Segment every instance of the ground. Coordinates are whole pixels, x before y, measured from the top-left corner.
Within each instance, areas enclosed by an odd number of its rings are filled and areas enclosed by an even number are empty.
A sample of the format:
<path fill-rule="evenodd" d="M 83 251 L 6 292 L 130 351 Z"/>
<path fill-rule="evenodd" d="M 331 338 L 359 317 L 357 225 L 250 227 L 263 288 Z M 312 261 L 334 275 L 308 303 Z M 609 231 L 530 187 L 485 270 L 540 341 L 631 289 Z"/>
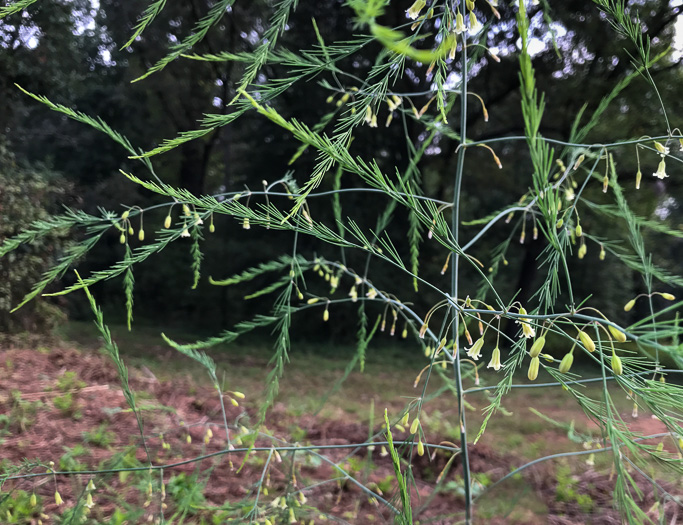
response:
<path fill-rule="evenodd" d="M 95 498 L 86 523 L 145 523 L 163 514 L 166 523 L 247 523 L 256 493 L 273 523 L 290 523 L 292 509 L 297 523 L 322 522 L 392 523 L 390 511 L 359 488 L 364 484 L 395 506 L 399 501 L 393 467 L 384 447 L 354 448 L 374 434 L 380 442 L 384 409 L 395 416 L 422 392 L 412 384 L 422 364 L 412 365 L 411 359 L 370 359 L 363 375 L 356 370 L 322 408 L 321 400 L 344 371 L 346 360 L 327 351 L 320 355 L 311 350 L 293 353 L 280 384 L 280 395 L 268 414 L 263 434 L 255 439 L 249 429 L 257 420 L 268 366 L 268 348 L 242 347 L 216 355 L 225 389 L 244 392 L 246 399 L 234 394 L 225 397 L 232 446 L 238 449 L 254 444 L 257 451 L 224 453 L 227 446 L 219 397 L 201 369 L 163 344 L 158 336 L 148 332 L 136 337 L 115 329 L 142 419 L 145 444 L 141 442 L 137 422 L 122 392 L 118 372 L 93 333 L 77 324 L 70 332 L 44 340 L 14 340 L 0 346 L 0 433 L 3 469 L 40 476 L 6 481 L 0 496 L 1 523 L 69 523 L 73 514 L 83 513 L 89 491 Z M 480 441 L 472 446 L 490 391 L 469 395 L 470 464 L 474 479 L 475 523 L 535 524 L 621 523 L 613 506 L 614 473 L 609 452 L 541 462 L 493 487 L 493 483 L 533 458 L 585 449 L 575 434 L 599 436 L 597 428 L 562 391 L 539 394 L 538 389 L 514 389 Z M 411 490 L 415 523 L 451 524 L 462 521 L 464 506 L 460 455 L 449 464 L 451 453 L 430 449 L 420 458 L 415 447 L 400 447 L 404 458 L 411 457 L 414 479 Z M 427 402 L 420 420 L 429 443 L 458 442 L 456 402 L 450 393 Z M 656 506 L 658 493 L 645 477 L 632 473 L 642 492 L 638 505 L 653 517 L 673 518 L 677 511 L 674 501 Z M 646 435 L 665 432 L 664 425 L 644 412 L 633 418 L 631 400 L 619 397 L 621 416 L 630 428 Z M 305 452 L 273 454 L 270 448 L 276 443 L 339 447 Z M 680 484 L 665 476 L 661 488 L 678 497 L 683 496 Z M 175 465 L 150 475 L 148 457 L 157 465 Z M 393 428 L 394 441 L 408 440 L 409 432 Z M 56 472 L 72 471 L 77 474 L 44 475 L 52 460 Z M 554 422 L 573 422 L 574 434 Z M 437 379 L 424 396 L 439 392 Z M 57 489 L 65 503 L 59 507 L 54 501 Z M 39 500 L 34 508 L 27 497 L 34 492 Z M 340 464 L 350 477 L 344 478 L 333 465 Z M 162 476 L 167 496 L 163 496 L 158 483 Z M 209 456 L 199 462 L 182 462 L 200 456 Z M 662 445 L 675 451 L 669 438 Z M 91 478 L 96 489 L 85 489 Z M 92 470 L 109 470 L 99 474 L 86 473 Z M 440 491 L 434 489 L 441 474 Z M 264 523 L 264 513 L 255 522 Z"/>

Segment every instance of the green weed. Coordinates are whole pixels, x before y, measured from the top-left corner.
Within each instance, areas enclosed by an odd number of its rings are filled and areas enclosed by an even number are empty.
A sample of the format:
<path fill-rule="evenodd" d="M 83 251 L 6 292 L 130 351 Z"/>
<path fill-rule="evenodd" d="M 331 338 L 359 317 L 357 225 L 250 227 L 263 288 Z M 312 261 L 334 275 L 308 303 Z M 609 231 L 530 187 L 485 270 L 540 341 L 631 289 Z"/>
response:
<path fill-rule="evenodd" d="M 59 471 L 72 471 L 77 472 L 87 470 L 88 465 L 77 460 L 77 458 L 88 455 L 88 451 L 82 445 L 78 444 L 71 448 L 67 447 L 63 447 L 64 453 L 59 460 Z"/>
<path fill-rule="evenodd" d="M 85 387 L 86 387 L 86 383 L 78 378 L 77 374 L 72 371 L 67 371 L 57 380 L 56 387 L 57 389 L 62 392 L 78 391 Z"/>
<path fill-rule="evenodd" d="M 0 523 L 7 524 L 17 524 L 26 525 L 30 523 L 36 523 L 42 510 L 42 498 L 30 494 L 22 490 L 17 490 L 7 493 L 0 493 Z"/>
<path fill-rule="evenodd" d="M 82 418 L 82 414 L 74 397 L 70 391 L 60 396 L 54 397 L 52 401 L 54 406 L 63 416 L 72 418 L 78 420 Z"/>
<path fill-rule="evenodd" d="M 85 443 L 105 448 L 112 444 L 116 438 L 116 434 L 108 430 L 107 424 L 103 423 L 95 430 L 83 432 L 83 439 Z"/>

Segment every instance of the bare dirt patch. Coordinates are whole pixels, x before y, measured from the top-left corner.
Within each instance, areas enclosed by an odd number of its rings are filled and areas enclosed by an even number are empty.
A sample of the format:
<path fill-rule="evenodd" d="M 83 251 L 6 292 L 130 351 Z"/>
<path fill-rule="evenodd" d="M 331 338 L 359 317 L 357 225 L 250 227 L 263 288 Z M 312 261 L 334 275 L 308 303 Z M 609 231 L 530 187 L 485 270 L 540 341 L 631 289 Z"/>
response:
<path fill-rule="evenodd" d="M 166 519 L 179 509 L 195 483 L 201 485 L 201 496 L 186 516 L 186 523 L 199 523 L 199 516 L 216 516 L 208 507 L 219 507 L 231 517 L 253 502 L 259 480 L 264 479 L 259 501 L 272 505 L 274 499 L 289 494 L 288 505 L 300 497 L 296 515 L 305 523 L 322 513 L 353 523 L 368 523 L 391 519 L 390 511 L 363 491 L 359 484 L 369 487 L 392 504 L 398 504 L 392 463 L 380 445 L 371 450 L 351 446 L 368 440 L 369 428 L 346 417 L 327 419 L 311 415 L 293 416 L 283 404 L 276 404 L 269 413 L 266 430 L 273 438 L 251 438 L 247 429 L 257 420 L 257 410 L 247 400 L 236 407 L 226 399 L 227 419 L 231 427 L 231 446 L 271 447 L 273 443 L 339 447 L 315 450 L 317 454 L 273 454 L 266 469 L 269 451 L 252 452 L 247 460 L 241 451 L 223 455 L 227 445 L 219 399 L 213 388 L 181 376 L 162 382 L 148 368 L 130 369 L 130 383 L 143 417 L 146 451 L 142 444 L 136 420 L 121 391 L 117 372 L 110 360 L 93 350 L 77 350 L 61 342 L 41 350 L 13 347 L 0 348 L 0 412 L 8 417 L 2 436 L 2 457 L 4 468 L 28 460 L 25 468 L 17 473 L 43 473 L 51 460 L 57 470 L 90 470 L 140 467 L 134 474 L 63 474 L 8 481 L 2 491 L 19 489 L 42 496 L 44 514 L 55 516 L 75 505 L 89 479 L 94 478 L 100 498 L 89 516 L 97 523 L 107 522 L 116 510 L 131 505 L 143 510 L 128 522 L 146 522 L 163 511 Z M 558 475 L 551 463 L 543 463 L 525 470 L 519 478 L 547 508 L 534 512 L 510 513 L 499 500 L 500 512 L 494 505 L 496 491 L 483 496 L 475 521 L 482 523 L 619 523 L 619 515 L 612 507 L 613 476 L 586 468 L 566 482 L 581 498 L 558 500 Z M 455 524 L 462 516 L 463 498 L 457 487 L 461 480 L 460 457 L 455 458 L 447 478 L 446 490 L 434 492 L 435 483 L 451 454 L 428 449 L 423 458 L 407 447 L 401 453 L 412 457 L 413 493 L 417 518 L 422 523 Z M 512 452 L 483 443 L 470 448 L 470 465 L 479 489 L 499 479 L 524 462 Z M 146 494 L 148 455 L 155 465 L 177 465 L 164 470 L 164 482 L 178 490 L 162 501 L 156 488 L 151 497 Z M 643 494 L 641 508 L 673 517 L 675 506 L 652 508 L 656 500 L 652 485 L 643 477 L 637 479 Z M 649 418 L 638 419 L 638 430 L 644 434 L 662 431 L 663 424 Z M 67 503 L 62 508 L 53 503 L 56 488 Z M 333 465 L 341 464 L 353 479 L 345 479 Z M 409 435 L 397 431 L 394 440 L 408 439 Z M 182 461 L 215 454 L 197 463 Z M 680 495 L 680 487 L 669 486 L 664 488 Z M 441 436 L 428 436 L 431 442 L 440 443 Z M 39 512 L 25 523 L 37 523 Z"/>

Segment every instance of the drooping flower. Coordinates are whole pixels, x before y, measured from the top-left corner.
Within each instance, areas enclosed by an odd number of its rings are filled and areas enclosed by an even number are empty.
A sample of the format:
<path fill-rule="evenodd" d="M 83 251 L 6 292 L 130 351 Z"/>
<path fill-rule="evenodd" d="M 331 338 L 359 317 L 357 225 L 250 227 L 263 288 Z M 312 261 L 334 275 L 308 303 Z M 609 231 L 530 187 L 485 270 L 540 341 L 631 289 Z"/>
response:
<path fill-rule="evenodd" d="M 664 157 L 669 154 L 670 149 L 666 146 L 665 146 L 658 142 L 655 142 L 654 144 L 657 151 L 660 155 L 660 156 Z"/>
<path fill-rule="evenodd" d="M 456 16 L 455 33 L 460 34 L 466 31 L 466 27 L 464 22 L 464 18 L 461 12 L 459 10 Z"/>
<path fill-rule="evenodd" d="M 498 371 L 501 367 L 501 361 L 500 350 L 497 346 L 493 351 L 491 359 L 487 366 L 487 368 L 492 368 L 496 371 Z"/>
<path fill-rule="evenodd" d="M 535 336 L 535 332 L 534 328 L 530 324 L 528 318 L 521 318 L 515 323 L 521 324 L 523 335 L 523 337 L 528 338 L 532 338 Z M 528 312 L 522 307 L 520 307 L 519 312 L 520 315 L 524 315 Z"/>
<path fill-rule="evenodd" d="M 416 0 L 412 5 L 406 12 L 408 17 L 413 20 L 417 19 L 421 11 L 425 7 L 426 3 L 425 0 Z"/>
<path fill-rule="evenodd" d="M 657 178 L 662 179 L 669 177 L 666 173 L 666 166 L 665 161 L 663 158 L 659 163 L 657 171 L 652 175 Z"/>
<path fill-rule="evenodd" d="M 484 337 L 480 337 L 467 351 L 467 356 L 472 358 L 475 361 L 479 359 L 484 342 Z"/>
<path fill-rule="evenodd" d="M 471 34 L 475 34 L 479 32 L 482 28 L 483 27 L 476 17 L 474 11 L 470 11 L 469 15 L 469 19 L 470 23 L 469 31 Z"/>

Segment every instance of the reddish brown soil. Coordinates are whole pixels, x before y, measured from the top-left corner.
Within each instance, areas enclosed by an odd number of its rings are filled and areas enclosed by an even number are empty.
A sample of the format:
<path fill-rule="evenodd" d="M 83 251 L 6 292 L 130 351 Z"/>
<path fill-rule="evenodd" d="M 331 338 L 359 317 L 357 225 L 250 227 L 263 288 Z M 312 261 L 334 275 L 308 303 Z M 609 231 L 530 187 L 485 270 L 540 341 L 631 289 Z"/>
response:
<path fill-rule="evenodd" d="M 86 445 L 87 454 L 76 459 L 95 470 L 101 462 L 130 445 L 137 446 L 137 459 L 145 465 L 146 456 L 134 418 L 120 389 L 117 371 L 109 359 L 92 350 L 79 351 L 59 342 L 46 352 L 8 346 L 0 347 L 0 414 L 11 415 L 18 405 L 11 392 L 20 391 L 22 400 L 44 404 L 22 425 L 14 421 L 3 439 L 1 456 L 6 465 L 19 465 L 25 458 L 35 465 L 20 472 L 45 472 L 45 465 L 52 460 L 57 465 L 66 448 L 84 443 L 83 434 L 104 424 L 116 437 L 108 447 Z M 173 410 L 142 410 L 147 448 L 155 465 L 166 465 L 226 449 L 219 399 L 209 384 L 197 385 L 184 378 L 162 383 L 145 367 L 129 371 L 131 388 L 138 393 L 138 405 L 162 405 Z M 262 501 L 269 502 L 295 487 L 304 489 L 308 505 L 351 524 L 391 522 L 389 511 L 370 500 L 350 481 L 319 483 L 339 476 L 330 464 L 305 461 L 299 451 L 293 482 L 290 458 L 285 455 L 282 464 L 274 460 L 269 470 L 268 495 L 261 494 Z M 475 518 L 476 523 L 550 523 L 566 525 L 584 523 L 620 523 L 619 515 L 612 507 L 613 478 L 588 468 L 576 477 L 578 492 L 590 495 L 595 507 L 588 516 L 577 503 L 556 502 L 556 475 L 550 462 L 524 470 L 523 479 L 548 507 L 548 516 L 528 515 L 522 522 L 510 516 Z M 202 480 L 209 476 L 204 492 L 207 504 L 218 506 L 248 497 L 261 477 L 267 452 L 258 452 L 238 471 L 245 454 L 235 452 L 199 462 Z M 451 455 L 439 453 L 413 458 L 412 467 L 416 482 L 412 490 L 416 509 L 427 503 L 416 518 L 422 523 L 449 524 L 462 520 L 463 500 L 454 491 L 432 494 L 436 478 Z M 343 445 L 365 442 L 368 428 L 351 421 L 328 421 L 309 415 L 294 419 L 283 406 L 275 404 L 266 420 L 269 433 L 284 441 L 290 441 L 289 430 L 295 426 L 306 432 L 302 442 L 320 445 Z M 75 474 L 29 478 L 5 482 L 2 490 L 21 489 L 44 497 L 44 512 L 49 515 L 60 514 L 73 503 L 91 475 Z M 98 475 L 94 477 L 98 490 L 98 503 L 91 515 L 96 521 L 107 519 L 124 500 L 134 505 L 144 505 L 145 493 L 132 486 L 131 478 Z M 523 462 L 513 455 L 480 444 L 470 448 L 470 463 L 473 473 L 484 473 L 492 480 L 497 480 Z M 70 370 L 88 386 L 71 392 L 75 402 L 71 415 L 55 409 L 53 399 L 64 394 L 56 388 L 57 380 Z M 390 461 L 378 447 L 372 452 L 372 470 L 356 472 L 355 477 L 366 484 L 381 483 L 394 472 Z M 655 500 L 652 485 L 632 472 L 644 495 L 639 505 L 653 516 L 665 511 L 668 523 L 678 511 L 674 503 L 651 510 Z M 235 420 L 247 427 L 257 419 L 255 407 L 226 404 L 228 421 L 238 434 Z M 344 461 L 361 465 L 368 452 L 364 449 L 345 448 L 321 451 L 332 463 Z M 637 419 L 638 430 L 646 434 L 663 431 L 662 423 L 646 418 Z M 198 468 L 197 463 L 190 463 L 166 469 L 164 481 L 182 472 L 190 475 Z M 154 500 L 140 522 L 159 512 L 159 501 Z M 55 482 L 67 505 L 61 507 L 54 505 Z M 461 471 L 457 457 L 449 474 L 450 480 Z M 166 517 L 173 513 L 173 501 L 167 497 Z M 209 426 L 214 434 L 208 445 L 203 442 Z M 255 445 L 268 447 L 272 442 L 261 437 Z M 680 487 L 665 486 L 680 498 Z M 171 449 L 162 448 L 161 434 Z M 407 436 L 397 432 L 393 439 L 400 440 Z M 383 495 L 396 504 L 395 494 Z M 192 517 L 185 523 L 199 523 Z M 304 522 L 317 515 L 311 512 Z"/>

